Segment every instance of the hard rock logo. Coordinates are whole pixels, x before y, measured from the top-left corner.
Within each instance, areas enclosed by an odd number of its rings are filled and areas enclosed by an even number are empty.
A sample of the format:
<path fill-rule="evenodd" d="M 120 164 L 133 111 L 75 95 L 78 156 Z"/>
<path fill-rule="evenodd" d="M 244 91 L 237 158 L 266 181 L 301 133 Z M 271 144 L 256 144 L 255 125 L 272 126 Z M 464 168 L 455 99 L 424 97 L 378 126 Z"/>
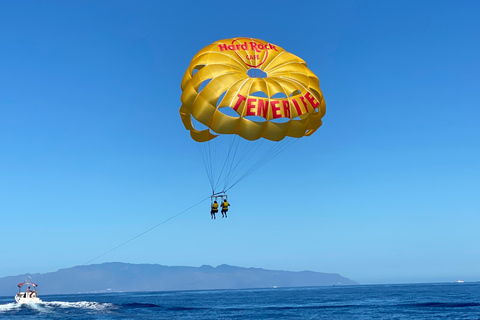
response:
<path fill-rule="evenodd" d="M 266 60 L 268 56 L 268 51 L 273 50 L 278 51 L 277 47 L 270 43 L 263 43 L 250 39 L 236 38 L 238 39 L 233 39 L 231 43 L 218 44 L 219 52 L 230 51 L 234 51 L 242 60 L 247 66 L 254 68 L 259 68 Z"/>

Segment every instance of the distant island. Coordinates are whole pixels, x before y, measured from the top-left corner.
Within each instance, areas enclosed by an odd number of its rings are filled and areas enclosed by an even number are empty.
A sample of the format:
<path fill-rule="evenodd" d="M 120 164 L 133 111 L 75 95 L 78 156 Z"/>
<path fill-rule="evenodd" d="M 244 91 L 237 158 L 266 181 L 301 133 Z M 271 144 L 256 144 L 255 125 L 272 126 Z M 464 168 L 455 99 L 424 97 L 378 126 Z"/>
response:
<path fill-rule="evenodd" d="M 17 284 L 24 281 L 27 276 L 32 276 L 32 281 L 39 285 L 39 294 L 66 294 L 112 292 L 161 291 L 236 289 L 258 288 L 319 286 L 350 285 L 357 285 L 358 283 L 335 273 L 326 273 L 307 271 L 296 272 L 237 267 L 224 264 L 216 267 L 206 265 L 199 267 L 177 266 L 165 266 L 157 264 L 135 264 L 112 262 L 61 269 L 55 272 L 39 274 L 27 274 L 0 278 L 0 296 L 15 295 L 17 288 Z"/>

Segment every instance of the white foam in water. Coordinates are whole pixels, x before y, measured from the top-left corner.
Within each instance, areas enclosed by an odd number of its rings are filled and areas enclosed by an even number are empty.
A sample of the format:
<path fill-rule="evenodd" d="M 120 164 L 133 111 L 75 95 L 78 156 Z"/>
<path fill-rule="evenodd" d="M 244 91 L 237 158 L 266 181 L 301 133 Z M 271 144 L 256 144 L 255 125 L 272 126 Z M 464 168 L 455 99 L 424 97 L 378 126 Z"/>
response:
<path fill-rule="evenodd" d="M 17 309 L 21 307 L 18 303 L 6 303 L 8 304 L 4 304 L 0 305 L 0 313 L 9 311 Z"/>
<path fill-rule="evenodd" d="M 27 303 L 29 304 L 24 304 L 25 306 L 36 310 L 40 312 L 47 312 L 50 310 L 47 310 L 43 303 Z"/>
<path fill-rule="evenodd" d="M 43 302 L 42 304 L 49 307 L 64 308 L 77 308 L 81 309 L 102 310 L 109 309 L 115 306 L 111 303 L 102 303 L 85 301 L 73 302 L 52 301 L 50 302 Z"/>
<path fill-rule="evenodd" d="M 6 312 L 26 307 L 34 309 L 40 312 L 49 312 L 55 308 L 75 308 L 79 309 L 100 310 L 105 310 L 113 308 L 115 306 L 111 303 L 102 303 L 85 301 L 73 302 L 68 302 L 56 301 L 46 302 L 44 301 L 40 303 L 21 304 L 15 303 L 0 304 L 0 314 Z"/>

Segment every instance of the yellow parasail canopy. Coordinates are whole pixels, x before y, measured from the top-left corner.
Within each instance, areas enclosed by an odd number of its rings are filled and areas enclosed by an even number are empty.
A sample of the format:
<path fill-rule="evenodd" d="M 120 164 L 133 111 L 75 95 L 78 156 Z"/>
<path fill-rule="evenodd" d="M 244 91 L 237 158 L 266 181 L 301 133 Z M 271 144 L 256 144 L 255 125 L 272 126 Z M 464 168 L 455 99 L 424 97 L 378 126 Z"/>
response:
<path fill-rule="evenodd" d="M 259 39 L 247 38 L 233 38 L 218 41 L 204 48 L 195 55 L 184 75 L 181 86 L 182 91 L 180 113 L 185 128 L 190 131 L 191 137 L 198 142 L 205 142 L 223 134 L 234 134 L 248 140 L 256 140 L 262 138 L 278 142 L 286 137 L 299 138 L 310 135 L 320 127 L 325 113 L 325 102 L 319 86 L 319 81 L 315 74 L 307 68 L 305 61 L 278 46 Z M 205 129 L 195 128 L 191 117 L 208 128 Z M 225 108 L 232 109 L 226 112 Z"/>

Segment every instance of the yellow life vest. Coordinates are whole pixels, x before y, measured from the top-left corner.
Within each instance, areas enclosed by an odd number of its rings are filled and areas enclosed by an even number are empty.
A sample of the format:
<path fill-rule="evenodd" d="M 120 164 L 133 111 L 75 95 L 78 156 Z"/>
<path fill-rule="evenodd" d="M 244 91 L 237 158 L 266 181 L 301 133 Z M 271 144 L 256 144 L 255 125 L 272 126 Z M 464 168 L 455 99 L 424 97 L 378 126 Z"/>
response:
<path fill-rule="evenodd" d="M 224 210 L 228 210 L 228 206 L 229 206 L 228 202 L 224 201 L 226 202 L 223 202 L 222 206 Z"/>
<path fill-rule="evenodd" d="M 218 203 L 214 203 L 212 206 L 213 209 L 217 209 L 218 207 Z"/>

